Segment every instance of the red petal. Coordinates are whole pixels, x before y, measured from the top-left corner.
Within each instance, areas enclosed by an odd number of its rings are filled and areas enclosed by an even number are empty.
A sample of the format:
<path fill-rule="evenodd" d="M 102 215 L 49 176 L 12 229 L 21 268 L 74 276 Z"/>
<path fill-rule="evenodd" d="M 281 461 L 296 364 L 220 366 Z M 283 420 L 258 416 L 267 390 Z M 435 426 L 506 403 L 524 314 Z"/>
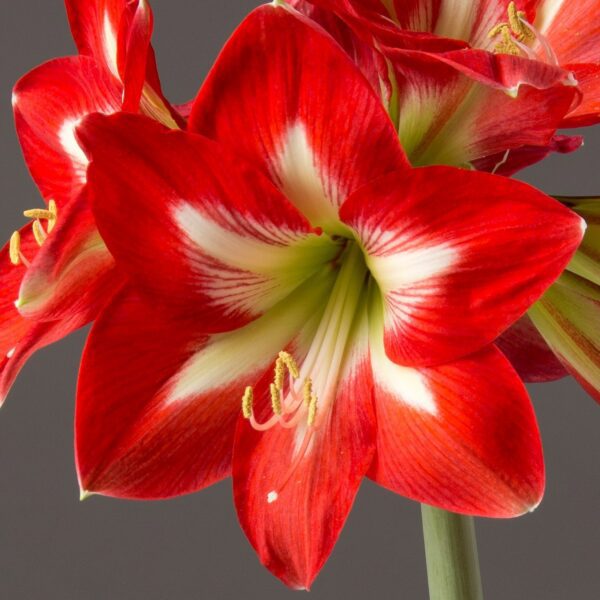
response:
<path fill-rule="evenodd" d="M 147 67 L 151 49 L 150 42 L 153 29 L 153 14 L 145 0 L 140 0 L 134 13 L 127 36 L 127 46 L 125 64 L 123 71 L 124 92 L 123 101 L 123 110 L 136 113 L 138 110 L 146 78 Z"/>
<path fill-rule="evenodd" d="M 255 10 L 242 24 L 228 42 L 198 95 L 189 122 L 190 129 L 221 141 L 262 167 L 315 226 L 335 225 L 338 208 L 348 194 L 375 177 L 407 165 L 394 128 L 376 94 L 340 47 L 319 28 L 291 9 L 281 6 L 265 5 Z"/>
<path fill-rule="evenodd" d="M 55 228 L 49 233 L 48 237 L 33 259 L 23 278 L 19 293 L 18 307 L 21 314 L 29 319 L 46 320 L 66 319 L 78 313 L 97 313 L 122 284 L 122 278 L 114 268 L 114 261 L 101 238 L 84 192 L 60 211 Z"/>
<path fill-rule="evenodd" d="M 583 65 L 568 65 L 568 69 L 572 70 L 578 82 L 578 87 L 583 96 L 581 103 L 573 110 L 568 114 L 561 124 L 563 128 L 594 125 L 600 123 L 600 64 L 585 64 Z M 597 59 L 600 63 L 600 54 Z"/>
<path fill-rule="evenodd" d="M 541 442 L 533 410 L 524 387 L 506 359 L 493 347 L 460 361 L 437 367 L 417 370 L 397 366 L 389 361 L 381 348 L 372 348 L 377 420 L 377 454 L 369 475 L 378 483 L 409 498 L 455 512 L 492 517 L 506 517 L 515 516 L 534 509 L 541 500 L 544 486 L 544 472 Z"/>
<path fill-rule="evenodd" d="M 237 158 L 206 138 L 177 131 L 169 131 L 147 119 L 130 115 L 116 115 L 108 119 L 98 116 L 89 119 L 79 130 L 84 145 L 91 153 L 93 164 L 89 170 L 90 191 L 94 197 L 94 209 L 101 234 L 113 254 L 137 283 L 168 305 L 192 312 L 218 331 L 234 328 L 260 315 L 321 268 L 340 251 L 330 238 L 313 233 L 307 222 L 268 180 L 253 168 L 247 169 Z"/>
<path fill-rule="evenodd" d="M 375 436 L 375 422 L 371 398 L 372 382 L 367 354 L 354 356 L 339 384 L 333 405 L 317 424 L 305 452 L 302 446 L 307 429 L 304 425 L 290 430 L 277 426 L 263 433 L 257 432 L 244 421 L 239 424 L 235 442 L 233 475 L 236 506 L 241 524 L 264 565 L 287 585 L 299 589 L 308 589 L 332 550 L 350 510 L 360 483 L 372 460 Z M 268 392 L 263 385 L 263 408 Z"/>
<path fill-rule="evenodd" d="M 272 364 L 279 351 L 288 345 L 302 325 L 318 310 L 329 284 L 327 280 L 306 284 L 313 295 L 301 294 L 293 301 L 285 302 L 243 329 L 210 337 L 204 333 L 204 322 L 193 312 L 176 316 L 156 308 L 154 300 L 142 298 L 132 292 L 119 296 L 95 323 L 83 356 L 76 410 L 76 441 L 78 470 L 82 489 L 111 496 L 135 498 L 163 498 L 197 491 L 229 475 L 234 431 L 245 387 L 254 384 Z"/>
<path fill-rule="evenodd" d="M 427 167 L 384 177 L 353 195 L 342 207 L 341 216 L 356 232 L 367 255 L 367 264 L 385 299 L 386 327 L 385 338 L 386 348 L 393 360 L 407 365 L 433 365 L 467 355 L 493 340 L 524 313 L 565 268 L 583 236 L 583 220 L 556 201 L 527 185 L 501 177 L 445 167 Z"/>
<path fill-rule="evenodd" d="M 49 322 L 38 322 L 22 320 L 23 325 L 27 327 L 18 339 L 14 341 L 14 347 L 5 355 L 0 356 L 0 406 L 2 405 L 20 371 L 30 357 L 38 350 L 61 339 L 89 322 L 96 315 L 79 313 L 71 318 Z"/>
<path fill-rule="evenodd" d="M 4 357 L 14 349 L 18 342 L 28 331 L 30 324 L 19 313 L 15 306 L 19 293 L 19 289 L 27 268 L 23 263 L 14 266 L 11 262 L 9 252 L 9 242 L 0 251 L 0 359 Z M 31 261 L 39 249 L 32 233 L 32 226 L 28 224 L 20 230 L 20 239 L 21 251 L 27 260 Z"/>
<path fill-rule="evenodd" d="M 45 200 L 55 199 L 60 207 L 77 195 L 85 183 L 87 160 L 75 137 L 75 127 L 87 115 L 96 112 L 110 113 L 119 110 L 121 92 L 113 80 L 91 59 L 84 57 L 73 57 L 50 61 L 27 74 L 16 84 L 13 95 L 13 103 L 17 131 L 26 162 Z"/>
<path fill-rule="evenodd" d="M 395 67 L 398 84 L 399 135 L 403 145 L 414 165 L 449 164 L 461 166 L 490 155 L 527 146 L 548 146 L 564 116 L 571 108 L 576 92 L 574 86 L 552 85 L 565 75 L 563 71 L 517 57 L 495 56 L 490 64 L 492 72 L 485 85 L 474 82 L 476 68 L 481 70 L 487 63 L 476 58 L 493 55 L 471 50 L 453 54 L 454 60 L 447 62 L 444 57 L 452 54 L 436 55 L 419 52 L 395 51 L 390 50 L 388 54 Z M 519 83 L 528 79 L 521 72 L 523 65 L 535 65 L 531 78 L 539 87 L 552 86 L 547 89 L 539 89 Z M 458 69 L 456 58 L 461 55 L 464 65 Z M 498 72 L 496 83 L 489 79 Z M 469 56 L 474 61 L 467 70 Z"/>
<path fill-rule="evenodd" d="M 15 306 L 22 280 L 27 274 L 27 269 L 23 263 L 16 266 L 12 265 L 9 258 L 9 246 L 7 243 L 0 254 L 0 406 L 5 399 L 20 370 L 28 359 L 35 351 L 64 337 L 93 319 L 98 311 L 110 298 L 110 291 L 106 287 L 103 295 L 93 299 L 87 304 L 81 301 L 77 303 L 77 310 L 65 311 L 60 320 L 55 321 L 37 322 L 23 318 Z M 34 260 L 36 253 L 40 250 L 32 234 L 31 225 L 29 224 L 20 230 L 21 242 L 21 252 L 28 261 Z"/>
<path fill-rule="evenodd" d="M 578 150 L 582 145 L 584 140 L 582 136 L 555 135 L 547 146 L 525 146 L 509 151 L 502 152 L 477 160 L 472 163 L 475 168 L 479 170 L 491 172 L 499 175 L 510 176 L 523 169 L 542 160 L 553 152 L 564 154 Z"/>
<path fill-rule="evenodd" d="M 544 382 L 559 379 L 568 375 L 566 369 L 546 343 L 541 335 L 528 316 L 525 315 L 513 325 L 496 340 L 496 344 L 509 360 L 521 378 L 527 382 Z"/>
<path fill-rule="evenodd" d="M 600 59 L 598 48 L 600 41 L 600 22 L 597 17 L 600 13 L 600 0 L 579 0 L 575 2 L 568 0 L 538 0 L 537 14 L 534 25 L 547 39 L 561 64 L 578 63 L 598 63 Z"/>

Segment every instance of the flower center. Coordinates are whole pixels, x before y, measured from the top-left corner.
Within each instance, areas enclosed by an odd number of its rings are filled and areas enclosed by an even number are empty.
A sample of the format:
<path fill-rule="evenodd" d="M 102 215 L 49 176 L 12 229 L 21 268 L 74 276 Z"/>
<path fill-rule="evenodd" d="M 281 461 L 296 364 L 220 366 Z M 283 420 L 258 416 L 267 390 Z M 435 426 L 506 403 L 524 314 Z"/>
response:
<path fill-rule="evenodd" d="M 242 402 L 242 413 L 256 431 L 266 431 L 278 425 L 286 429 L 295 429 L 295 443 L 290 468 L 276 489 L 270 493 L 268 501 L 273 502 L 286 484 L 310 448 L 313 437 L 320 424 L 325 421 L 335 399 L 338 383 L 357 317 L 365 309 L 368 271 L 361 248 L 354 242 L 349 242 L 339 259 L 339 272 L 322 316 L 307 352 L 300 365 L 290 353 L 281 350 L 275 362 L 273 380 L 269 388 L 272 415 L 265 422 L 260 422 L 254 415 L 254 389 L 250 386 L 246 387 Z"/>
<path fill-rule="evenodd" d="M 499 23 L 489 31 L 488 36 L 491 39 L 498 39 L 494 49 L 496 53 L 508 54 L 518 56 L 522 55 L 533 60 L 539 60 L 538 54 L 527 44 L 537 41 L 544 51 L 548 63 L 555 65 L 559 64 L 556 56 L 546 37 L 539 31 L 528 21 L 524 12 L 517 10 L 515 2 L 510 2 L 508 6 L 508 21 Z"/>
<path fill-rule="evenodd" d="M 33 219 L 32 232 L 37 243 L 41 247 L 56 224 L 58 213 L 57 207 L 54 200 L 50 200 L 47 209 L 32 209 L 24 211 L 24 216 L 30 219 Z M 12 264 L 15 265 L 23 264 L 28 268 L 30 265 L 30 261 L 23 253 L 21 247 L 21 237 L 19 231 L 15 231 L 10 238 L 9 251 L 9 257 Z M 45 229 L 42 221 L 46 221 L 47 225 Z"/>

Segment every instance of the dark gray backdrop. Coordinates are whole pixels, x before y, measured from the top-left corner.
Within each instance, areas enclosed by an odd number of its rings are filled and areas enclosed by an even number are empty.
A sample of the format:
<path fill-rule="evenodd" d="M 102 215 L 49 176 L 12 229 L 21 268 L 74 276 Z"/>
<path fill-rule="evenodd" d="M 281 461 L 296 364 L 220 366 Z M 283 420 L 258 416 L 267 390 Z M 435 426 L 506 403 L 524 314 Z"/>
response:
<path fill-rule="evenodd" d="M 237 524 L 228 481 L 193 496 L 160 503 L 134 503 L 95 497 L 80 504 L 72 452 L 72 421 L 77 364 L 85 334 L 81 332 L 35 356 L 22 373 L 0 415 L 0 599 L 21 600 L 54 599 L 168 600 L 249 598 L 282 599 L 293 596 L 259 564 Z M 546 499 L 534 514 L 514 521 L 479 520 L 477 524 L 484 586 L 487 600 L 532 600 L 594 599 L 600 597 L 600 468 L 600 408 L 570 379 L 559 383 L 531 388 L 544 440 L 548 474 Z M 312 595 L 315 600 L 340 598 L 425 599 L 427 594 L 418 505 L 365 482 L 334 553 L 314 585 Z M 0 134 L 0 237 L 3 241 L 24 222 L 20 211 L 41 203 L 22 161 L 12 125 L 10 91 L 18 76 L 45 60 L 74 52 L 61 0 L 3 0 L 0 15 Z M 244 14 L 259 3 L 255 0 L 152 0 L 157 23 L 154 41 L 165 91 L 173 101 L 182 102 L 193 96 L 223 42 Z M 549 193 L 573 194 L 600 193 L 600 130 L 588 130 L 585 149 L 570 157 L 554 157 L 528 172 L 525 177 Z"/>

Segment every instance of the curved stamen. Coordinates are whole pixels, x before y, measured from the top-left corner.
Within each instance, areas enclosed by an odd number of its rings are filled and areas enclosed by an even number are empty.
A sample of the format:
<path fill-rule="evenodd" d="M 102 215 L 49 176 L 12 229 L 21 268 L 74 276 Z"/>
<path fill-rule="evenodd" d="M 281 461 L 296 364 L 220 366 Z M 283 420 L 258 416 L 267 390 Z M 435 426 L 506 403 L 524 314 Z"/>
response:
<path fill-rule="evenodd" d="M 58 211 L 57 206 L 54 200 L 50 200 L 47 209 L 30 209 L 23 212 L 24 216 L 34 220 L 32 224 L 32 233 L 37 244 L 41 247 L 54 227 L 58 217 Z M 28 269 L 30 262 L 24 255 L 21 250 L 21 237 L 19 232 L 15 231 L 12 235 L 10 241 L 9 252 L 10 262 L 14 265 L 24 264 Z M 47 221 L 47 226 L 45 230 L 42 221 Z"/>
<path fill-rule="evenodd" d="M 15 231 L 11 236 L 9 244 L 9 257 L 12 264 L 16 266 L 22 263 L 27 267 L 31 266 L 27 258 L 23 254 L 21 250 L 21 237 L 19 231 Z"/>
<path fill-rule="evenodd" d="M 537 55 L 534 50 L 527 46 L 527 42 L 538 40 L 546 55 L 547 61 L 555 65 L 559 65 L 556 55 L 552 49 L 546 37 L 531 24 L 527 19 L 526 13 L 522 11 L 518 11 L 514 2 L 510 2 L 508 6 L 508 22 L 502 22 L 492 28 L 488 33 L 488 37 L 492 39 L 502 35 L 502 39 L 495 45 L 494 52 L 515 55 L 523 54 L 528 58 L 534 60 L 538 59 Z"/>

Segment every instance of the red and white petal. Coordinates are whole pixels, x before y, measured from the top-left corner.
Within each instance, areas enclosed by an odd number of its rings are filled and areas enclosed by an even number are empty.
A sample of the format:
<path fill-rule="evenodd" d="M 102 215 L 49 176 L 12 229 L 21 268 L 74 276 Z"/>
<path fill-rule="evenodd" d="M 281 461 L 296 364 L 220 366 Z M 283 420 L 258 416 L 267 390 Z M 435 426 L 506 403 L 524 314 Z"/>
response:
<path fill-rule="evenodd" d="M 466 2 L 459 0 L 393 0 L 380 3 L 387 7 L 388 16 L 404 29 L 435 33 L 436 35 L 468 41 L 474 47 L 485 47 L 490 45 L 488 34 L 491 29 L 500 23 L 507 21 L 507 2 L 500 2 L 496 0 L 477 0 Z M 522 0 L 519 4 L 519 9 L 529 13 L 537 0 Z"/>
<path fill-rule="evenodd" d="M 207 138 L 178 131 L 169 131 L 143 117 L 122 114 L 107 118 L 96 115 L 79 128 L 79 136 L 94 162 L 89 170 L 89 188 L 100 233 L 117 261 L 140 286 L 171 306 L 189 311 L 217 330 L 234 328 L 258 316 L 283 298 L 338 254 L 340 247 L 327 236 L 316 234 L 303 217 L 270 182 L 253 167 L 247 168 L 237 157 Z"/>
<path fill-rule="evenodd" d="M 65 0 L 66 8 L 73 36 L 80 53 L 92 57 L 115 78 L 120 81 L 119 59 L 122 52 L 119 47 L 119 34 L 123 19 L 130 20 L 132 13 L 128 7 L 128 0 Z"/>
<path fill-rule="evenodd" d="M 381 342 L 374 338 L 371 346 L 377 426 L 377 452 L 369 476 L 381 485 L 409 498 L 454 512 L 491 517 L 511 517 L 533 510 L 540 502 L 544 488 L 544 471 L 541 442 L 533 409 L 523 384 L 501 353 L 492 347 L 459 361 L 424 369 L 413 369 L 393 364 L 386 355 Z"/>
<path fill-rule="evenodd" d="M 196 98 L 189 122 L 190 129 L 221 141 L 261 167 L 314 226 L 338 227 L 337 210 L 349 193 L 380 175 L 407 165 L 394 128 L 379 98 L 349 57 L 334 40 L 313 23 L 288 7 L 265 5 L 255 10 L 242 24 L 230 39 Z"/>
<path fill-rule="evenodd" d="M 568 375 L 567 370 L 547 344 L 527 314 L 526 314 L 501 335 L 495 342 L 497 346 L 509 360 L 521 378 L 527 382 L 543 382 L 556 380 Z"/>
<path fill-rule="evenodd" d="M 567 271 L 560 278 L 532 308 L 528 313 L 531 319 L 547 343 L 569 371 L 594 399 L 600 402 L 600 287 L 595 284 Z"/>
<path fill-rule="evenodd" d="M 473 70 L 476 64 L 469 65 L 468 56 L 473 57 L 473 63 L 484 62 L 475 57 L 493 56 L 479 51 L 466 51 L 454 54 L 455 59 L 449 62 L 444 58 L 453 54 L 436 55 L 420 52 L 396 51 L 389 50 L 388 55 L 395 68 L 398 90 L 398 132 L 403 145 L 412 163 L 416 165 L 447 164 L 461 166 L 485 157 L 528 146 L 548 146 L 562 120 L 572 106 L 576 91 L 573 86 L 562 85 L 555 75 L 556 68 L 540 65 L 541 74 L 536 72 L 536 83 L 542 90 L 525 84 L 518 65 L 537 63 L 515 57 L 495 56 L 491 74 L 499 73 L 496 85 L 477 83 Z M 463 66 L 459 69 L 456 63 L 457 56 L 462 56 Z M 506 69 L 504 65 L 513 63 L 512 68 Z M 563 70 L 558 70 L 560 77 L 564 76 Z"/>
<path fill-rule="evenodd" d="M 123 92 L 123 108 L 128 111 L 137 112 L 138 108 L 145 114 L 169 127 L 174 128 L 183 125 L 183 121 L 172 108 L 163 96 L 157 70 L 154 52 L 150 44 L 153 27 L 153 15 L 147 0 L 66 0 L 67 11 L 74 39 L 81 54 L 92 57 Z"/>
<path fill-rule="evenodd" d="M 83 356 L 76 408 L 76 454 L 81 489 L 111 496 L 134 498 L 164 498 L 196 491 L 229 475 L 235 425 L 241 410 L 241 400 L 246 386 L 255 384 L 272 365 L 279 351 L 287 346 L 302 326 L 319 308 L 331 282 L 316 282 L 293 302 L 284 303 L 242 329 L 209 337 L 204 332 L 205 323 L 194 314 L 174 315 L 158 309 L 153 301 L 129 292 L 119 296 L 95 323 Z"/>
<path fill-rule="evenodd" d="M 291 429 L 276 426 L 265 432 L 257 432 L 247 422 L 240 419 L 236 435 L 233 465 L 234 493 L 239 520 L 262 563 L 288 586 L 308 590 L 333 548 L 351 508 L 361 481 L 372 462 L 376 432 L 372 398 L 372 383 L 366 338 L 364 334 L 361 340 L 352 339 L 353 349 L 343 367 L 331 402 L 322 406 L 319 400 L 315 425 L 309 428 L 306 421 Z M 263 386 L 257 409 L 259 414 L 269 412 L 268 386 Z"/>
<path fill-rule="evenodd" d="M 77 195 L 85 184 L 88 161 L 75 136 L 75 129 L 85 116 L 95 112 L 108 113 L 116 112 L 121 107 L 121 92 L 116 84 L 94 60 L 86 57 L 73 57 L 53 60 L 35 69 L 26 75 L 16 84 L 13 94 L 13 105 L 17 131 L 25 159 L 32 175 L 46 201 L 53 199 L 61 206 Z"/>
<path fill-rule="evenodd" d="M 123 278 L 115 268 L 114 261 L 98 231 L 85 191 L 60 211 L 57 223 L 35 256 L 23 277 L 16 305 L 21 315 L 29 319 L 50 321 L 69 318 L 79 313 L 98 312 L 123 283 Z"/>
<path fill-rule="evenodd" d="M 355 193 L 342 207 L 341 217 L 355 232 L 366 254 L 367 264 L 384 297 L 386 351 L 395 362 L 408 365 L 434 365 L 464 356 L 491 342 L 523 314 L 560 274 L 571 258 L 583 236 L 584 222 L 575 213 L 528 185 L 501 177 L 446 167 L 427 167 L 387 176 Z"/>

